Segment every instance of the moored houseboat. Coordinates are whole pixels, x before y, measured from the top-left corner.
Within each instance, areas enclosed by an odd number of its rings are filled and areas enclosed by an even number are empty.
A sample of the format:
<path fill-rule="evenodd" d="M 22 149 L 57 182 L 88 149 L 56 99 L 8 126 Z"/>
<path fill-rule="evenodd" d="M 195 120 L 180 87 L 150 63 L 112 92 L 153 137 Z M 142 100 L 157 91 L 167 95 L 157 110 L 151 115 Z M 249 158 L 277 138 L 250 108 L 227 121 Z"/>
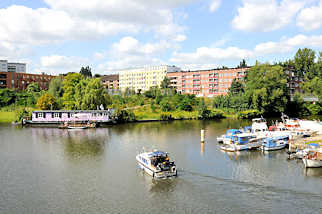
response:
<path fill-rule="evenodd" d="M 24 120 L 23 122 L 24 124 L 39 125 L 49 125 L 72 124 L 84 124 L 93 123 L 98 125 L 100 124 L 109 123 L 113 121 L 113 117 L 114 111 L 112 108 L 107 110 L 53 110 L 33 111 L 32 116 L 30 120 Z"/>

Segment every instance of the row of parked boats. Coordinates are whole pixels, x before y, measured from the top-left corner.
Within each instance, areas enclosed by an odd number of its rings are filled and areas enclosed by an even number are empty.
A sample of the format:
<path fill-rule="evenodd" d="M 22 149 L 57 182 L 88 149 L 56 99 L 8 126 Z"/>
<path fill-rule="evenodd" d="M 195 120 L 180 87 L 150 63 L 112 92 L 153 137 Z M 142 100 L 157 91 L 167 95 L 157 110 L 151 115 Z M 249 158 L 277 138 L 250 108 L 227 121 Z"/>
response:
<path fill-rule="evenodd" d="M 244 150 L 260 149 L 264 151 L 271 151 L 283 149 L 288 146 L 289 142 L 304 137 L 309 137 L 316 134 L 321 135 L 322 133 L 322 123 L 315 121 L 292 119 L 288 118 L 284 113 L 282 116 L 282 122 L 277 122 L 269 128 L 265 119 L 261 117 L 253 119 L 252 126 L 246 127 L 242 129 L 228 129 L 225 134 L 217 138 L 217 142 L 222 143 L 221 149 L 225 151 L 232 152 Z M 302 158 L 305 167 L 322 167 L 322 142 L 318 142 L 313 144 L 308 144 L 304 150 L 299 150 L 293 155 L 298 158 Z"/>
<path fill-rule="evenodd" d="M 286 115 L 282 114 L 282 122 L 274 122 L 276 123 L 268 128 L 265 118 L 256 118 L 252 120 L 252 126 L 249 126 L 242 129 L 228 129 L 225 134 L 217 138 L 218 142 L 224 144 L 220 147 L 223 151 L 234 152 L 243 150 L 260 149 L 264 151 L 271 151 L 283 149 L 293 140 L 303 137 L 308 137 L 314 134 L 322 135 L 322 124 L 316 121 L 312 121 L 295 119 L 289 119 Z M 139 168 L 155 178 L 162 178 L 176 176 L 177 174 L 177 169 L 174 161 L 170 161 L 169 153 L 158 150 L 140 153 L 136 157 Z M 302 158 L 305 167 L 322 167 L 322 142 L 320 143 L 310 144 L 304 150 L 300 150 L 293 154 L 299 158 Z"/>

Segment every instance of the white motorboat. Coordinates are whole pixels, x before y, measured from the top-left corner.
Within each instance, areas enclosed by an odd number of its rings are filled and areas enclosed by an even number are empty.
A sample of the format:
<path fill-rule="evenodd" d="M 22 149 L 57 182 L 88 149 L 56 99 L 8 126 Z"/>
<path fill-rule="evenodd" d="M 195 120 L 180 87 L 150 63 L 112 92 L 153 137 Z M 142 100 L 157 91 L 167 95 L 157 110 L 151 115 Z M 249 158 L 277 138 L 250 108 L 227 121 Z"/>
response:
<path fill-rule="evenodd" d="M 177 176 L 177 171 L 176 166 L 174 162 L 170 162 L 169 158 L 168 153 L 162 151 L 156 150 L 155 150 L 151 152 L 145 152 L 138 155 L 136 157 L 137 162 L 139 167 L 154 178 L 164 178 L 168 177 Z"/>
<path fill-rule="evenodd" d="M 306 168 L 313 168 L 322 167 L 322 149 L 318 149 L 314 150 L 310 150 L 302 159 L 304 164 Z"/>

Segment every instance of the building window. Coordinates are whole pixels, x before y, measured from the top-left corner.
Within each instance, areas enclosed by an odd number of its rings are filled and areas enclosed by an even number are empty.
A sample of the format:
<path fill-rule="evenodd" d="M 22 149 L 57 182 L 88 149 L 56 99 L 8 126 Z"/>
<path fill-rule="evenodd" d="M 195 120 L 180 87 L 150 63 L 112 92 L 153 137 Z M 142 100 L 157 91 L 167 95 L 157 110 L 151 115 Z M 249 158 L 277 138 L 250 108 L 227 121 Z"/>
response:
<path fill-rule="evenodd" d="M 38 113 L 38 118 L 44 118 L 44 114 L 42 113 Z"/>
<path fill-rule="evenodd" d="M 54 118 L 59 118 L 60 114 L 58 113 L 54 113 Z"/>

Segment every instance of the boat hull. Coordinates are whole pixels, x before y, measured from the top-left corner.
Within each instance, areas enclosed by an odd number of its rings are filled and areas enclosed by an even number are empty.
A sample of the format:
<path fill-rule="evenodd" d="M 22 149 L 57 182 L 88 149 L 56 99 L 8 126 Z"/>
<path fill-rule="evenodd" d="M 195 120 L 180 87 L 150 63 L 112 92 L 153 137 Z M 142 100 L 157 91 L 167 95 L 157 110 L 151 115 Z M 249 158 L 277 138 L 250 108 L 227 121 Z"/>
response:
<path fill-rule="evenodd" d="M 322 167 L 322 160 L 315 160 L 304 158 L 302 159 L 304 164 L 306 168 L 313 168 Z"/>
<path fill-rule="evenodd" d="M 176 169 L 172 170 L 163 171 L 157 170 L 151 167 L 150 167 L 139 160 L 139 159 L 137 156 L 138 167 L 154 178 L 165 178 L 170 177 L 177 176 L 177 171 Z"/>
<path fill-rule="evenodd" d="M 269 147 L 263 146 L 263 150 L 266 151 L 272 151 L 284 149 L 286 146 L 286 144 L 282 145 L 280 145 L 272 147 Z"/>

